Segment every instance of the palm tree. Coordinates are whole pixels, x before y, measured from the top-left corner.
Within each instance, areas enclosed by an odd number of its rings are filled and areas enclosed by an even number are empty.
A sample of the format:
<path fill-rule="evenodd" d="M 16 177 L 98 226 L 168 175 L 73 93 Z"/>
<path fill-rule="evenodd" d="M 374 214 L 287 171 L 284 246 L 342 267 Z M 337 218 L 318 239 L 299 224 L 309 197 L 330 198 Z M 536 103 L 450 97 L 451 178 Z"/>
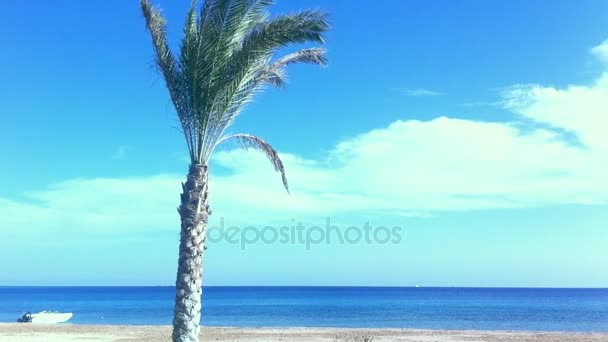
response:
<path fill-rule="evenodd" d="M 207 0 L 200 6 L 197 0 L 192 0 L 185 22 L 184 33 L 178 54 L 172 51 L 167 40 L 166 22 L 159 9 L 151 5 L 150 0 L 140 0 L 147 28 L 151 35 L 158 68 L 164 79 L 181 125 L 188 149 L 190 164 L 186 182 L 182 184 L 181 205 L 177 208 L 181 219 L 181 229 L 173 326 L 173 341 L 198 341 L 202 287 L 202 264 L 205 247 L 205 230 L 210 212 L 208 202 L 208 167 L 210 158 L 215 148 L 223 142 L 235 141 L 243 147 L 262 151 L 281 175 L 284 187 L 289 192 L 284 166 L 275 149 L 261 138 L 247 134 L 227 134 L 226 130 L 232 124 L 248 102 L 266 85 L 283 87 L 285 83 L 285 66 L 294 63 L 312 63 L 324 66 L 326 62 L 324 48 L 308 48 L 277 58 L 273 58 L 277 50 L 294 44 L 305 43 L 324 43 L 323 33 L 328 29 L 327 14 L 316 10 L 307 10 L 288 15 L 270 17 L 268 10 L 273 0 Z"/>

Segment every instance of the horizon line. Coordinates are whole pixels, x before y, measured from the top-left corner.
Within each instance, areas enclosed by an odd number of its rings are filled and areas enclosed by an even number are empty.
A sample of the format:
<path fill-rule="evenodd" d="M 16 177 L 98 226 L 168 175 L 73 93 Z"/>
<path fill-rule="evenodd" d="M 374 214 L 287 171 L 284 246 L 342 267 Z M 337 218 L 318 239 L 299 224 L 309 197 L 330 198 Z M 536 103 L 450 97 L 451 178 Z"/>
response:
<path fill-rule="evenodd" d="M 268 288 L 330 288 L 422 288 L 449 289 L 453 288 L 466 289 L 593 289 L 608 290 L 608 287 L 572 287 L 556 286 L 552 287 L 540 286 L 427 286 L 417 285 L 397 286 L 375 285 L 207 285 L 202 288 L 217 288 L 221 287 L 228 288 L 245 288 L 249 287 Z M 175 285 L 0 285 L 0 288 L 175 288 Z"/>

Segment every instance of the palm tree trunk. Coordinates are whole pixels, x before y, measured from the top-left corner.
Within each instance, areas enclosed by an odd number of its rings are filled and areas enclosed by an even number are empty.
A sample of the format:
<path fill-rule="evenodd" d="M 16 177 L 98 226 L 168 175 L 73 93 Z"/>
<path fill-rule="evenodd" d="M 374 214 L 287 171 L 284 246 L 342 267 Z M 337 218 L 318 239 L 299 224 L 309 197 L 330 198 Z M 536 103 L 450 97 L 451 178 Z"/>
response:
<path fill-rule="evenodd" d="M 209 212 L 208 201 L 208 165 L 192 164 L 189 169 L 186 183 L 182 185 L 181 204 L 178 210 L 181 220 L 181 228 L 175 302 L 172 341 L 187 342 L 198 341 L 201 307 L 202 283 L 202 265 L 205 246 L 205 235 Z"/>

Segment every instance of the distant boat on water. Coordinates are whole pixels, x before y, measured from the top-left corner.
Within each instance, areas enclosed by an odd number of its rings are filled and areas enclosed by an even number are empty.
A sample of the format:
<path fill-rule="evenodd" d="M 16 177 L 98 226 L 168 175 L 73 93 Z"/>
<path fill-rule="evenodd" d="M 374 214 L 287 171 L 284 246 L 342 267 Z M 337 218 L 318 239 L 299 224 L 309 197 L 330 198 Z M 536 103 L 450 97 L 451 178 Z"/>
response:
<path fill-rule="evenodd" d="M 72 318 L 73 314 L 71 313 L 64 313 L 45 311 L 35 314 L 29 313 L 29 312 L 25 314 L 20 318 L 16 321 L 23 323 L 51 324 L 63 323 L 67 321 Z"/>

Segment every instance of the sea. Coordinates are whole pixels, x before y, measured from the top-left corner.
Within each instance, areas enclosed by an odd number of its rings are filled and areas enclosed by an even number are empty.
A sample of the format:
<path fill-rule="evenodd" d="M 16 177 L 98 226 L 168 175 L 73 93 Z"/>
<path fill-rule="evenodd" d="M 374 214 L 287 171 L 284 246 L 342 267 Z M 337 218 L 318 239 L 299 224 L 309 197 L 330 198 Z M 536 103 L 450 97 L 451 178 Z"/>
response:
<path fill-rule="evenodd" d="M 203 311 L 201 324 L 205 326 L 288 327 L 333 327 L 502 330 L 548 331 L 579 331 L 608 332 L 608 289 L 488 288 L 381 287 L 205 287 L 203 293 Z M 0 322 L 13 322 L 24 313 L 48 310 L 73 313 L 72 324 L 170 325 L 172 321 L 174 287 L 0 287 Z"/>

